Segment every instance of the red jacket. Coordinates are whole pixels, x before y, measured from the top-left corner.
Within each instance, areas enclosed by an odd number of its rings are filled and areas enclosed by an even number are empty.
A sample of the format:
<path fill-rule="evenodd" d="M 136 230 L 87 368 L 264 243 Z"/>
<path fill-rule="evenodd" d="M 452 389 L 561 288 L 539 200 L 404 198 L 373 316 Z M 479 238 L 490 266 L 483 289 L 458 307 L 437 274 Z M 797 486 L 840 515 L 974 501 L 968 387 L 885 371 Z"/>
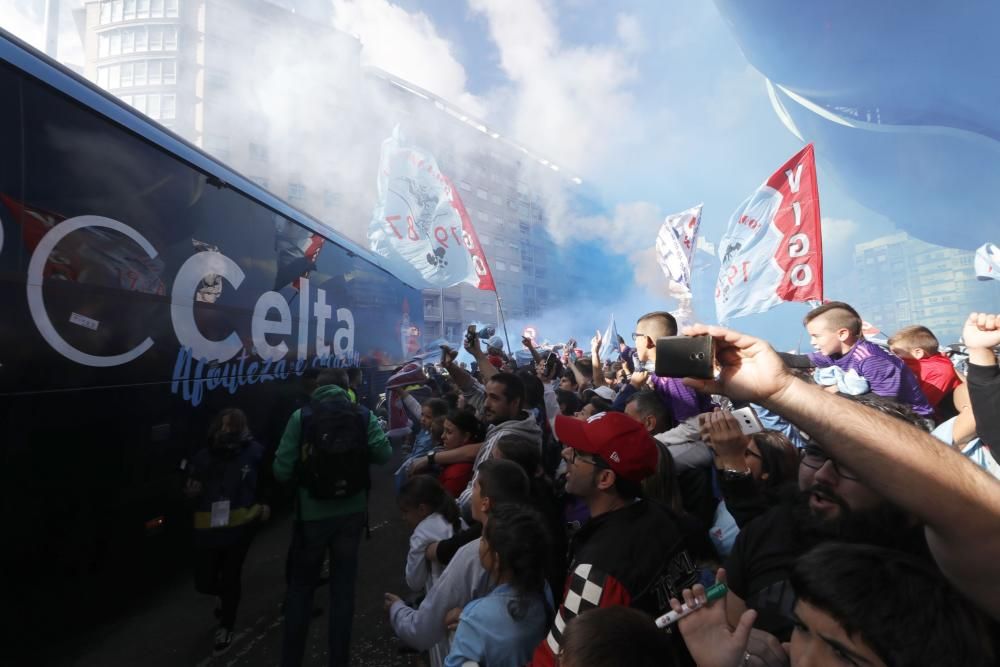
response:
<path fill-rule="evenodd" d="M 962 384 L 950 360 L 939 352 L 918 360 L 911 358 L 903 360 L 917 378 L 920 387 L 932 407 L 937 408 L 940 402 Z"/>

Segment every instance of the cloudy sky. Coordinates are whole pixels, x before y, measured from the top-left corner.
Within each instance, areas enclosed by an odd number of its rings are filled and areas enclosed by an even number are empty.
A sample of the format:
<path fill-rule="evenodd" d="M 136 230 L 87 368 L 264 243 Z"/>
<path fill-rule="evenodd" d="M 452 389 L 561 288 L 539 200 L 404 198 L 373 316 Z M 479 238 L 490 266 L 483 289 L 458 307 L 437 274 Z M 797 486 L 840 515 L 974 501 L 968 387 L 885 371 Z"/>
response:
<path fill-rule="evenodd" d="M 821 10 L 803 12 L 790 27 L 800 31 L 783 52 L 781 16 L 743 16 L 736 1 L 682 0 L 395 0 L 309 0 L 310 5 L 330 7 L 336 27 L 361 37 L 365 60 L 454 102 L 526 145 L 579 173 L 599 193 L 608 210 L 608 218 L 579 225 L 574 234 L 603 241 L 612 261 L 626 261 L 634 268 L 635 282 L 622 286 L 622 302 L 614 307 L 622 331 L 630 331 L 630 320 L 643 311 L 674 306 L 662 296 L 665 282 L 650 253 L 662 216 L 704 202 L 703 234 L 714 243 L 722 235 L 732 211 L 764 180 L 805 144 L 789 128 L 816 142 L 823 223 L 826 297 L 851 300 L 853 245 L 905 228 L 886 206 L 873 206 L 871 196 L 861 197 L 850 175 L 863 172 L 840 153 L 836 163 L 825 157 L 840 145 L 838 134 L 826 135 L 826 126 L 798 108 L 783 122 L 772 106 L 762 68 L 793 90 L 816 92 L 841 67 L 867 71 L 881 54 L 865 55 L 863 37 L 842 45 L 850 57 L 813 61 L 808 74 L 797 78 L 794 61 L 812 45 L 809 29 L 825 28 L 828 42 L 854 35 L 853 24 L 833 25 Z M 762 315 L 735 320 L 735 326 L 768 336 L 784 348 L 799 344 L 804 305 L 788 304 Z M 35 43 L 41 39 L 42 0 L 0 0 L 0 24 Z M 696 311 L 703 319 L 715 319 L 711 300 L 715 268 L 695 275 Z M 79 39 L 66 13 L 60 59 L 81 62 Z M 819 103 L 846 115 L 860 106 L 854 101 L 847 112 L 833 94 Z M 988 153 L 985 166 L 1000 167 L 992 145 L 984 149 L 980 133 L 972 141 Z M 898 27 L 900 43 L 923 27 L 919 24 Z M 984 218 L 975 222 L 984 238 L 998 225 Z M 586 327 L 603 326 L 612 308 L 610 304 Z M 766 4 L 774 12 L 791 3 L 778 0 Z M 590 272 L 595 282 L 602 278 L 598 264 Z M 906 141 L 895 134 L 883 133 L 887 141 Z M 79 0 L 63 0 L 63 7 L 80 5 Z M 783 88 L 776 95 L 791 106 Z M 986 96 L 969 104 L 988 103 Z"/>

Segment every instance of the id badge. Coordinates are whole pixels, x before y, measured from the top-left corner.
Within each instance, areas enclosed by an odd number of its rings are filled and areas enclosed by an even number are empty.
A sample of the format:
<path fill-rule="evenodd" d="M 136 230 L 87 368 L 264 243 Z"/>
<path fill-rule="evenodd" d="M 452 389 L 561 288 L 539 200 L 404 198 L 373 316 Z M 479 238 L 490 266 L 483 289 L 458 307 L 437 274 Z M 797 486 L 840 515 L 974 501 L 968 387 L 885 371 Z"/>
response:
<path fill-rule="evenodd" d="M 225 500 L 212 503 L 211 512 L 210 527 L 213 528 L 225 527 L 229 525 L 230 513 L 230 500 Z"/>

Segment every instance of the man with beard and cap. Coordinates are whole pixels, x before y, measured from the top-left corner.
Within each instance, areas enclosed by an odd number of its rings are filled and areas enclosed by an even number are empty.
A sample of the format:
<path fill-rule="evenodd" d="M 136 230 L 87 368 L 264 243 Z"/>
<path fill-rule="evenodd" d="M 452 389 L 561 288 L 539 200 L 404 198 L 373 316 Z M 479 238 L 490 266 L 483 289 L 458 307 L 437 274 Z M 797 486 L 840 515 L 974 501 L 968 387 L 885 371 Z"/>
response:
<path fill-rule="evenodd" d="M 798 472 L 798 494 L 794 494 L 743 526 L 725 566 L 729 577 L 729 598 L 727 602 L 731 621 L 748 608 L 757 610 L 756 628 L 771 633 L 783 641 L 788 641 L 794 625 L 792 611 L 795 601 L 789 579 L 795 560 L 814 546 L 829 541 L 871 544 L 926 556 L 926 548 L 921 527 L 907 514 L 884 499 L 874 490 L 859 480 L 855 472 L 829 455 L 821 442 L 814 439 L 804 449 Z M 882 412 L 914 424 L 920 424 L 920 417 L 898 404 L 876 396 L 858 401 Z M 721 473 L 723 490 L 728 504 L 731 500 L 737 505 L 745 499 L 730 496 L 730 492 L 749 487 L 738 483 L 738 477 L 749 477 L 748 471 L 726 470 Z"/>

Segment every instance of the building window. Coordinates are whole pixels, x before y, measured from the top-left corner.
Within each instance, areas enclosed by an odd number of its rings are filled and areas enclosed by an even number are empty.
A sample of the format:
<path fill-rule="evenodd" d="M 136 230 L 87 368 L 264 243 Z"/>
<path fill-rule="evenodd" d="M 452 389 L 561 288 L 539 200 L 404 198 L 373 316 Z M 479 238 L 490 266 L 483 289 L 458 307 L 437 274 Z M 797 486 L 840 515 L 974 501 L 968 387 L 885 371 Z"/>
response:
<path fill-rule="evenodd" d="M 505 262 L 498 260 L 496 262 L 496 266 L 498 270 L 502 271 L 506 271 L 507 270 L 507 266 Z"/>
<path fill-rule="evenodd" d="M 144 61 L 137 61 L 129 64 L 132 69 L 133 85 L 138 86 L 144 86 L 147 82 L 147 63 Z"/>
<path fill-rule="evenodd" d="M 176 96 L 173 94 L 165 94 L 161 96 L 162 100 L 161 109 L 161 119 L 168 120 L 173 120 L 176 116 Z"/>
<path fill-rule="evenodd" d="M 135 36 L 135 52 L 144 52 L 148 51 L 148 31 L 144 28 L 138 28 L 133 31 Z"/>
<path fill-rule="evenodd" d="M 480 244 L 484 246 L 489 245 L 490 245 L 491 241 L 490 237 L 488 235 L 482 234 L 479 237 Z"/>
<path fill-rule="evenodd" d="M 161 96 L 157 94 L 152 94 L 147 96 L 147 114 L 150 118 L 159 119 L 161 115 Z"/>
<path fill-rule="evenodd" d="M 176 62 L 172 60 L 163 60 L 163 84 L 176 84 Z"/>
<path fill-rule="evenodd" d="M 157 85 L 161 84 L 162 80 L 163 61 L 159 60 L 152 60 L 148 62 L 148 81 L 149 85 Z"/>
<path fill-rule="evenodd" d="M 127 54 L 134 52 L 135 40 L 135 32 L 131 30 L 125 30 L 122 35 L 122 53 Z"/>
<path fill-rule="evenodd" d="M 164 0 L 151 0 L 151 11 L 150 15 L 154 18 L 162 18 L 164 15 L 163 11 L 164 5 Z"/>
<path fill-rule="evenodd" d="M 520 273 L 521 269 L 520 265 L 512 263 L 511 265 L 510 263 L 510 271 L 516 273 Z"/>
<path fill-rule="evenodd" d="M 178 17 L 179 13 L 178 0 L 165 0 L 165 16 L 169 18 L 174 18 Z"/>
<path fill-rule="evenodd" d="M 121 36 L 120 32 L 115 31 L 110 36 L 110 41 L 109 56 L 117 56 L 121 54 Z"/>
<path fill-rule="evenodd" d="M 486 200 L 488 199 L 488 194 L 486 190 L 482 188 L 477 188 L 476 192 L 476 196 L 481 199 Z"/>
<path fill-rule="evenodd" d="M 494 204 L 499 206 L 502 205 L 503 199 L 498 195 L 495 194 L 491 196 L 491 200 Z"/>
<path fill-rule="evenodd" d="M 166 27 L 164 30 L 164 51 L 176 51 L 178 46 L 178 32 L 176 27 Z"/>
<path fill-rule="evenodd" d="M 289 183 L 289 199 L 300 200 L 305 198 L 306 193 L 306 189 L 304 185 L 296 182 Z"/>
<path fill-rule="evenodd" d="M 121 67 L 120 87 L 129 87 L 133 86 L 133 63 L 124 63 Z"/>
<path fill-rule="evenodd" d="M 113 0 L 112 5 L 112 22 L 119 22 L 123 20 L 124 0 Z"/>
<path fill-rule="evenodd" d="M 475 311 L 476 309 L 476 305 L 474 302 L 468 301 L 467 300 L 464 307 L 466 311 Z"/>
<path fill-rule="evenodd" d="M 136 11 L 137 18 L 149 18 L 150 12 L 150 0 L 137 0 L 137 13 Z"/>
<path fill-rule="evenodd" d="M 462 190 L 466 191 L 470 191 L 472 190 L 471 186 L 468 182 L 464 181 L 459 181 L 459 188 Z"/>
<path fill-rule="evenodd" d="M 105 25 L 110 23 L 112 14 L 111 1 L 106 0 L 100 4 L 100 17 L 99 21 L 101 25 Z"/>
<path fill-rule="evenodd" d="M 132 20 L 136 18 L 136 0 L 124 0 L 124 7 L 123 16 L 124 20 Z"/>
<path fill-rule="evenodd" d="M 340 201 L 340 197 L 338 193 L 330 189 L 326 189 L 323 194 L 324 204 L 325 208 L 331 208 L 338 205 Z"/>

